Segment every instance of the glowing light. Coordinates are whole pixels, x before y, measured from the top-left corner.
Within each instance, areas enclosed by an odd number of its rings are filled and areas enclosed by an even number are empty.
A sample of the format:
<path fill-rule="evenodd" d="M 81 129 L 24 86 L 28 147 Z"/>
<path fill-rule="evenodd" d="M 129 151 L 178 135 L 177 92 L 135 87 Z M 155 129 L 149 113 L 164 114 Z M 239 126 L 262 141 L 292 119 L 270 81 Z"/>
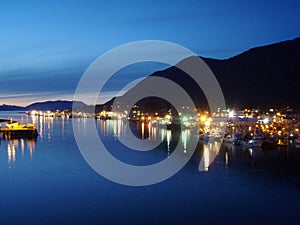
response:
<path fill-rule="evenodd" d="M 31 111 L 31 115 L 35 115 L 34 116 L 38 115 L 38 112 L 36 110 L 32 110 L 34 111 Z"/>
<path fill-rule="evenodd" d="M 269 119 L 268 118 L 264 118 L 263 121 L 264 124 L 268 124 L 269 123 Z"/>
<path fill-rule="evenodd" d="M 210 121 L 205 121 L 205 123 L 204 123 L 206 127 L 209 127 L 211 123 Z"/>
<path fill-rule="evenodd" d="M 206 121 L 206 116 L 201 116 L 200 120 L 203 122 Z"/>
<path fill-rule="evenodd" d="M 172 118 L 171 115 L 166 115 L 165 118 L 169 120 Z"/>

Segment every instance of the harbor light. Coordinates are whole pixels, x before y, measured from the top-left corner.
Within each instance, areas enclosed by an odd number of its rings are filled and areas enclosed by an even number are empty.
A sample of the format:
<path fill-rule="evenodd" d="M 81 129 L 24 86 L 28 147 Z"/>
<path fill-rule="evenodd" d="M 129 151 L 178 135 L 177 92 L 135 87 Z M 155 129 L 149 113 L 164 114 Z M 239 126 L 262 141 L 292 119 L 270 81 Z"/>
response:
<path fill-rule="evenodd" d="M 38 115 L 38 112 L 36 110 L 32 110 L 31 113 L 31 115 L 35 115 L 34 116 Z"/>
<path fill-rule="evenodd" d="M 204 115 L 202 116 L 201 116 L 200 120 L 202 121 L 200 122 L 205 122 L 207 117 Z"/>
<path fill-rule="evenodd" d="M 209 127 L 211 122 L 208 120 L 206 121 L 204 122 L 206 123 L 204 123 L 206 127 Z"/>
<path fill-rule="evenodd" d="M 169 120 L 172 118 L 171 115 L 166 115 L 165 118 Z"/>
<path fill-rule="evenodd" d="M 264 124 L 268 124 L 269 123 L 269 119 L 268 118 L 264 118 L 263 121 Z"/>

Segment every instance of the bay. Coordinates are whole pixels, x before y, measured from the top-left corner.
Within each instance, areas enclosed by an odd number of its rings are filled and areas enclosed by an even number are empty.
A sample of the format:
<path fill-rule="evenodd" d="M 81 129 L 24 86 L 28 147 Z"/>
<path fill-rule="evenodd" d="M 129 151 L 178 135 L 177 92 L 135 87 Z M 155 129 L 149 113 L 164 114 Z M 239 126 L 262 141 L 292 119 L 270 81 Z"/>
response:
<path fill-rule="evenodd" d="M 299 212 L 300 208 L 300 150 L 293 147 L 277 148 L 268 150 L 243 148 L 230 145 L 222 145 L 221 150 L 206 172 L 199 171 L 199 164 L 202 157 L 214 150 L 212 146 L 199 142 L 196 151 L 186 165 L 174 176 L 160 183 L 148 186 L 136 187 L 121 185 L 108 180 L 94 171 L 84 159 L 77 146 L 73 133 L 72 119 L 84 127 L 86 123 L 96 123 L 99 135 L 106 147 L 111 149 L 111 154 L 120 160 L 133 165 L 148 165 L 162 160 L 170 155 L 177 144 L 181 146 L 183 154 L 189 143 L 189 138 L 196 134 L 190 131 L 183 133 L 177 133 L 153 127 L 144 127 L 143 132 L 140 126 L 133 127 L 135 134 L 141 138 L 156 138 L 162 142 L 155 150 L 144 154 L 140 152 L 131 151 L 122 145 L 118 140 L 126 124 L 121 121 L 98 121 L 91 119 L 74 119 L 33 117 L 17 112 L 1 112 L 0 118 L 10 118 L 26 123 L 32 123 L 36 125 L 39 135 L 36 140 L 21 139 L 7 140 L 1 138 L 0 145 L 0 224 L 7 224 L 297 224 L 300 218 Z"/>

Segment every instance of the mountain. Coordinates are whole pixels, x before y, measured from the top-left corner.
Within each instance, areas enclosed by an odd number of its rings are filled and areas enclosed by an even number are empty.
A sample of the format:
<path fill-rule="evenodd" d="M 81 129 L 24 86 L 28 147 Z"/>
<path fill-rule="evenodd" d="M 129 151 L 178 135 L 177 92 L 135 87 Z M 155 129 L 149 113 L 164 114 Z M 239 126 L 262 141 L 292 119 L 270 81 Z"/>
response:
<path fill-rule="evenodd" d="M 25 107 L 18 106 L 2 105 L 0 107 L 0 111 L 29 111 L 34 110 L 43 111 L 52 110 L 50 111 L 61 110 L 72 110 L 73 101 L 68 101 L 56 100 L 58 101 L 53 101 L 39 102 L 31 104 Z M 76 101 L 76 106 L 81 107 L 86 107 L 87 105 L 85 103 Z"/>
<path fill-rule="evenodd" d="M 63 101 L 59 100 L 57 101 L 50 101 L 34 103 L 26 107 L 25 107 L 27 111 L 34 110 L 44 111 L 51 110 L 51 111 L 58 110 L 70 110 L 72 109 L 73 101 Z M 81 102 L 75 102 L 78 107 L 83 107 L 87 106 L 85 103 Z"/>
<path fill-rule="evenodd" d="M 25 110 L 24 107 L 12 105 L 8 105 L 5 104 L 1 105 L 0 106 L 0 111 L 23 111 Z"/>
<path fill-rule="evenodd" d="M 293 106 L 300 107 L 300 38 L 265 46 L 253 48 L 243 53 L 228 59 L 220 60 L 205 58 L 201 57 L 214 73 L 222 89 L 226 103 L 230 107 L 258 107 L 265 108 L 272 107 Z M 173 66 L 165 70 L 153 73 L 151 76 L 158 76 L 170 79 L 180 85 L 191 97 L 198 107 L 207 107 L 207 101 L 202 91 L 189 76 L 179 69 Z M 193 62 L 193 57 L 182 60 L 186 62 Z M 140 83 L 134 88 L 139 87 Z"/>
<path fill-rule="evenodd" d="M 285 41 L 270 45 L 253 48 L 245 52 L 228 59 L 220 60 L 201 57 L 214 73 L 222 89 L 226 103 L 230 107 L 258 107 L 263 108 L 289 106 L 300 108 L 300 37 L 293 40 Z M 158 71 L 149 76 L 158 76 L 170 79 L 181 86 L 192 98 L 197 107 L 203 108 L 207 108 L 208 104 L 206 99 L 202 91 L 198 86 L 189 76 L 179 69 L 173 66 L 162 71 Z M 49 101 L 47 102 L 35 103 L 25 107 L 2 105 L 0 110 L 53 110 L 72 109 L 73 101 Z M 113 99 L 104 104 L 96 106 L 96 112 L 105 109 L 110 109 Z M 76 106 L 94 111 L 94 107 L 87 107 L 83 102 L 77 102 Z M 146 81 L 142 81 L 126 93 L 124 97 L 129 96 L 133 89 L 142 85 Z M 153 105 L 149 99 L 141 101 L 141 103 L 152 107 Z M 193 62 L 193 57 L 182 60 L 186 62 Z M 160 104 L 165 104 L 165 102 L 159 102 L 156 97 L 154 101 Z"/>
<path fill-rule="evenodd" d="M 249 105 L 270 106 L 282 106 L 293 105 L 300 106 L 300 94 L 299 90 L 300 84 L 300 38 L 292 40 L 255 48 L 249 50 L 241 54 L 226 60 L 217 60 L 204 59 L 204 60 L 212 70 L 216 76 L 222 88 L 225 98 L 230 105 L 241 105 L 245 106 Z"/>

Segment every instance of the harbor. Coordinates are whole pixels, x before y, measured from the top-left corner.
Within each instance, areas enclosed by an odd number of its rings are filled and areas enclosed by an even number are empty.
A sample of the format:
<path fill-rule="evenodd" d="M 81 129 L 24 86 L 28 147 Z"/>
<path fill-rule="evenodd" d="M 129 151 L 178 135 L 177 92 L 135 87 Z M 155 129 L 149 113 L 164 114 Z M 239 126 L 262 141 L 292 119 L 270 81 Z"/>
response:
<path fill-rule="evenodd" d="M 271 108 L 263 111 L 257 108 L 255 109 L 220 109 L 216 112 L 211 113 L 197 109 L 186 109 L 176 114 L 169 110 L 165 109 L 155 112 L 149 112 L 142 109 L 137 105 L 130 110 L 126 110 L 122 112 L 115 112 L 107 110 L 103 110 L 97 113 L 93 113 L 82 111 L 70 111 L 66 110 L 60 111 L 40 111 L 34 110 L 25 114 L 27 115 L 37 117 L 65 118 L 69 119 L 74 118 L 93 118 L 97 120 L 117 120 L 128 121 L 134 123 L 142 123 L 151 126 L 165 127 L 167 129 L 179 128 L 180 129 L 188 129 L 192 132 L 198 134 L 200 139 L 207 143 L 210 140 L 219 140 L 219 141 L 247 147 L 260 147 L 268 149 L 278 146 L 282 146 L 295 145 L 295 147 L 300 148 L 300 130 L 299 113 L 291 108 L 287 108 L 277 109 Z"/>

